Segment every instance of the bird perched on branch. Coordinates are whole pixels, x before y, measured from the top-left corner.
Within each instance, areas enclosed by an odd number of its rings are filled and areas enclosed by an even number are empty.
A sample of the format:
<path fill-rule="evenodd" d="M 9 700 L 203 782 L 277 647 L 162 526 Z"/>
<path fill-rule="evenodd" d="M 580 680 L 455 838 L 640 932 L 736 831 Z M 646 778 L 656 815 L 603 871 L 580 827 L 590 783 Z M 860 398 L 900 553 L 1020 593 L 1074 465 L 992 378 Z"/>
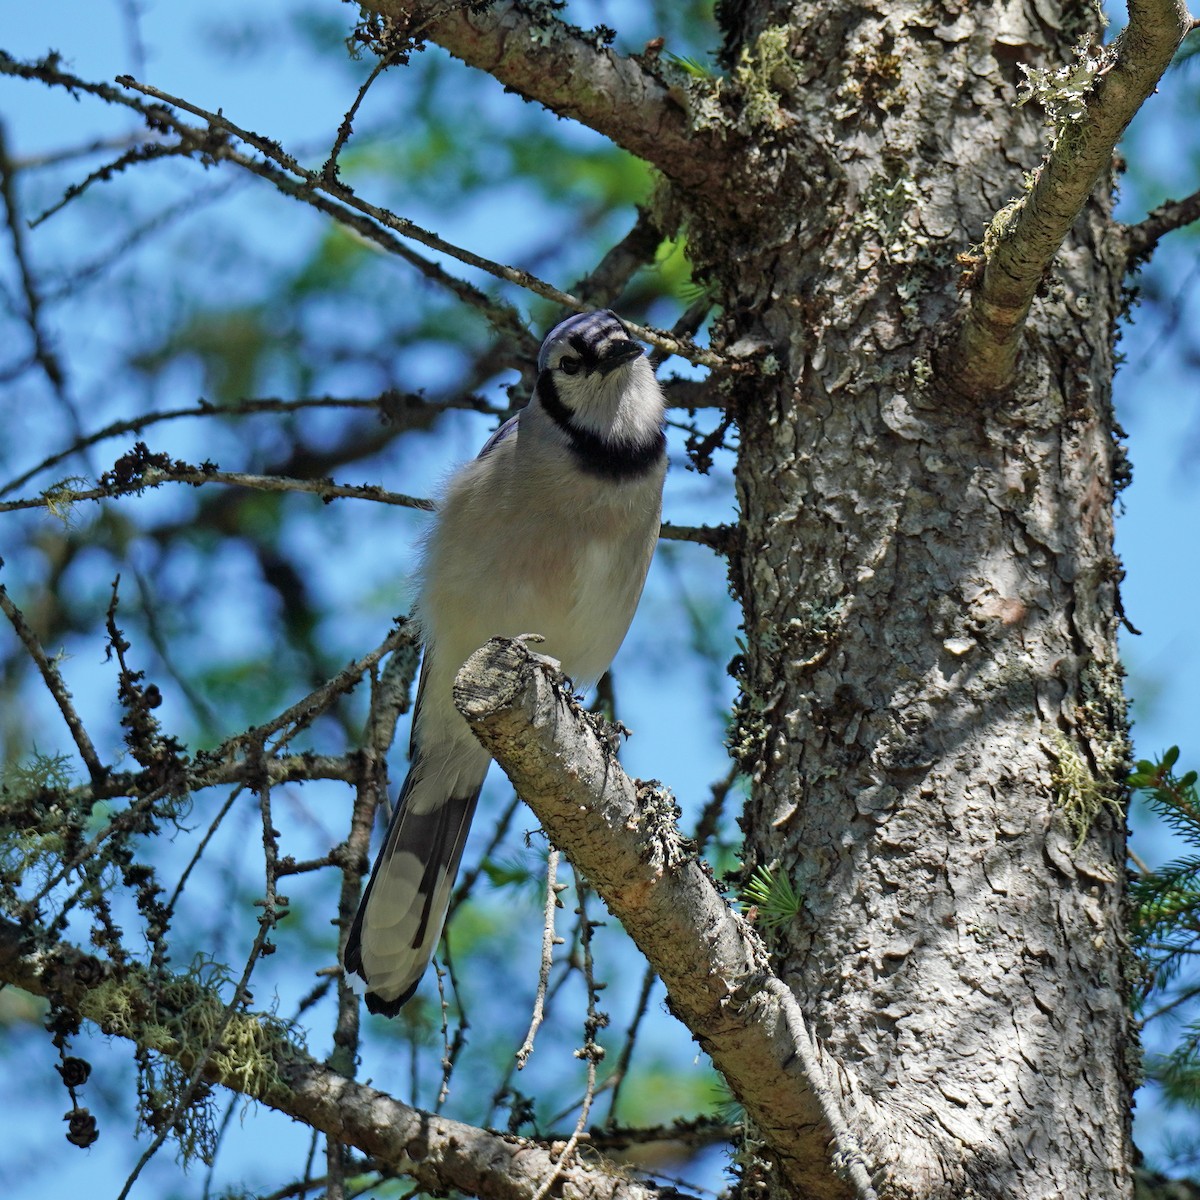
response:
<path fill-rule="evenodd" d="M 594 682 L 607 670 L 632 620 L 658 536 L 666 459 L 662 393 L 641 347 L 616 315 L 606 310 L 572 316 L 552 329 L 539 349 L 537 382 L 529 404 L 488 439 L 477 458 L 457 471 L 447 487 L 424 553 L 416 612 L 425 650 L 413 722 L 409 772 L 350 932 L 344 958 L 346 969 L 366 982 L 369 1010 L 392 1016 L 413 995 L 438 942 L 472 817 L 490 759 L 452 703 L 452 680 L 468 657 L 495 635 L 542 634 L 545 652 L 581 687 Z"/>

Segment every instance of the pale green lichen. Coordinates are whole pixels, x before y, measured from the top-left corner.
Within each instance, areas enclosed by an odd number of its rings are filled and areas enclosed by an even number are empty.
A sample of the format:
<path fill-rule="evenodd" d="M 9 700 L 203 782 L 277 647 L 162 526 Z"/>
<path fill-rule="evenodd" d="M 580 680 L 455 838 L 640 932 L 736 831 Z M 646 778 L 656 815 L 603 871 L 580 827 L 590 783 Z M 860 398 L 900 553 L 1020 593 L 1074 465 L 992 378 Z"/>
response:
<path fill-rule="evenodd" d="M 792 666 L 802 668 L 813 665 L 824 657 L 840 630 L 848 611 L 847 601 L 842 597 L 828 601 L 818 601 L 800 605 L 798 615 L 787 622 L 783 630 L 783 639 L 787 646 L 788 659 Z"/>
<path fill-rule="evenodd" d="M 982 246 L 982 250 L 985 256 L 990 256 L 999 244 L 1010 237 L 1015 233 L 1020 213 L 1024 206 L 1026 200 L 1022 197 L 1011 201 L 999 210 L 992 219 L 985 231 Z"/>
<path fill-rule="evenodd" d="M 764 29 L 756 40 L 753 49 L 744 46 L 734 76 L 743 98 L 745 115 L 749 124 L 778 130 L 786 127 L 790 119 L 780 106 L 780 97 L 795 90 L 798 83 L 794 59 L 789 47 L 791 32 L 788 26 L 773 26 Z"/>
<path fill-rule="evenodd" d="M 919 212 L 920 188 L 906 169 L 896 175 L 876 174 L 863 192 L 858 210 L 853 219 L 853 225 L 857 230 L 875 233 L 884 256 L 891 262 L 914 263 L 928 246 L 929 238 L 921 232 L 914 215 Z"/>
<path fill-rule="evenodd" d="M 215 990 L 232 979 L 227 967 L 212 960 L 198 957 L 188 974 L 157 979 L 141 974 L 102 980 L 81 998 L 77 1011 L 109 1033 L 127 1037 L 149 1053 L 138 1056 L 140 1123 L 157 1134 L 169 1114 L 171 1131 L 185 1162 L 193 1157 L 209 1163 L 216 1146 L 214 1112 L 207 1085 L 191 1088 L 190 1075 L 202 1060 L 207 1064 L 205 1075 L 243 1093 L 249 1099 L 271 1100 L 287 1091 L 279 1072 L 280 1055 L 293 1045 L 304 1050 L 295 1028 L 273 1015 L 230 1011 Z"/>
<path fill-rule="evenodd" d="M 15 800 L 26 801 L 45 791 L 58 791 L 70 788 L 74 781 L 74 770 L 70 754 L 43 754 L 35 749 L 27 759 L 5 762 L 0 773 L 0 784 L 6 794 Z M 64 657 L 60 655 L 55 658 L 56 665 Z"/>
<path fill-rule="evenodd" d="M 743 692 L 735 699 L 732 710 L 732 719 L 725 743 L 732 758 L 748 773 L 752 773 L 764 756 L 770 729 L 762 702 L 750 694 Z"/>
<path fill-rule="evenodd" d="M 1051 768 L 1051 782 L 1055 806 L 1061 811 L 1075 838 L 1075 848 L 1081 846 L 1101 812 L 1108 807 L 1119 813 L 1121 809 L 1121 791 L 1115 780 L 1098 778 L 1080 752 L 1064 734 L 1057 732 L 1053 736 L 1050 751 L 1053 761 Z"/>
<path fill-rule="evenodd" d="M 856 47 L 847 58 L 847 74 L 836 94 L 839 102 L 833 109 L 833 117 L 838 120 L 847 120 L 859 117 L 864 107 L 872 106 L 885 110 L 902 107 L 908 98 L 907 89 L 900 86 L 903 65 L 900 55 L 882 50 L 872 41 Z"/>
<path fill-rule="evenodd" d="M 66 525 L 70 525 L 78 496 L 78 492 L 88 487 L 89 481 L 85 478 L 78 476 L 69 476 L 51 485 L 41 495 L 49 513 L 60 520 Z"/>
<path fill-rule="evenodd" d="M 1024 76 L 1023 88 L 1017 99 L 1018 106 L 1035 99 L 1044 109 L 1047 124 L 1054 129 L 1050 148 L 1055 149 L 1066 139 L 1068 143 L 1087 115 L 1087 98 L 1100 78 L 1110 69 L 1115 60 L 1115 50 L 1094 44 L 1087 35 L 1076 44 L 1072 61 L 1057 68 L 1032 68 L 1018 64 Z"/>

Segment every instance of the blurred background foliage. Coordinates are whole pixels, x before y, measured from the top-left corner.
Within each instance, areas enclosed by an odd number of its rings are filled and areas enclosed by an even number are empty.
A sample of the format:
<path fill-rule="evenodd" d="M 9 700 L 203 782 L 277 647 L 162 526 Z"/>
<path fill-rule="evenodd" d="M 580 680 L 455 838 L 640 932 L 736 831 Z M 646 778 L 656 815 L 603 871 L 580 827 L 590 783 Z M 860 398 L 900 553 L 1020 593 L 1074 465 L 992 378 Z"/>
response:
<path fill-rule="evenodd" d="M 137 164 L 35 223 L 67 190 L 145 136 L 131 113 L 0 79 L 9 219 L 2 266 L 0 500 L 34 495 L 66 479 L 95 479 L 140 439 L 156 452 L 233 471 L 360 483 L 426 497 L 527 394 L 529 362 L 483 318 L 408 265 L 249 176 L 174 160 Z M 227 488 L 168 485 L 122 500 L 74 507 L 60 520 L 38 511 L 2 513 L 3 584 L 61 667 L 102 758 L 121 760 L 116 665 L 106 660 L 105 616 L 118 575 L 119 620 L 131 664 L 162 690 L 157 716 L 192 752 L 271 717 L 380 642 L 412 596 L 410 573 L 426 514 L 383 505 Z M 597 136 L 554 118 L 432 49 L 380 75 L 364 98 L 338 169 L 356 192 L 480 253 L 572 288 L 628 233 L 656 186 L 646 166 Z M 565 892 L 548 1019 L 523 1073 L 512 1064 L 529 1022 L 537 974 L 547 845 L 498 772 L 488 785 L 465 864 L 472 885 L 452 922 L 445 1031 L 434 974 L 397 1022 L 367 1019 L 360 1074 L 413 1103 L 524 1132 L 570 1131 L 583 1094 L 584 1066 L 575 1057 L 586 1012 L 574 891 Z M 373 62 L 347 52 L 355 10 L 327 2 L 259 7 L 117 3 L 0 17 L 0 47 L 23 59 L 59 49 L 73 74 L 102 81 L 126 70 L 280 142 L 305 164 L 318 169 Z M 717 784 L 730 797 L 722 739 L 733 684 L 725 674 L 736 624 L 719 559 L 699 545 L 665 546 L 637 625 L 617 665 L 613 701 L 635 733 L 623 756 L 630 770 L 669 779 L 692 827 Z M 95 1066 L 81 1096 L 98 1118 L 100 1139 L 88 1150 L 61 1149 L 67 1100 L 39 1006 L 11 991 L 0 993 L 5 1074 L 26 1096 L 0 1150 L 0 1186 L 11 1196 L 66 1192 L 75 1179 L 91 1193 L 117 1195 L 149 1139 L 135 1140 L 134 1068 L 129 1048 L 82 1031 L 70 1048 Z M 224 811 L 182 890 L 171 931 L 171 968 L 212 959 L 238 974 L 256 930 L 263 879 L 260 819 L 254 796 L 216 788 L 194 795 L 182 820 L 138 847 L 170 892 Z M 593 1124 L 658 1126 L 716 1111 L 723 1102 L 714 1073 L 670 1019 L 619 928 L 601 927 L 593 943 L 602 1007 L 611 1017 Z M 277 930 L 278 952 L 254 968 L 255 1006 L 300 1021 L 313 1054 L 330 1053 L 335 1001 L 328 970 L 335 963 L 338 871 L 328 868 L 286 878 L 290 914 Z M 148 1164 L 136 1187 L 164 1197 L 278 1189 L 306 1172 L 308 1131 L 218 1094 L 216 1160 L 184 1174 L 169 1145 Z M 13 638 L 0 639 L 0 725 L 10 788 L 46 754 L 72 749 L 28 655 Z M 313 860 L 347 837 L 353 792 L 341 784 L 321 783 L 275 789 L 282 853 Z M 696 297 L 683 241 L 662 241 L 610 303 L 632 319 L 669 327 Z M 717 41 L 708 4 L 578 6 L 581 25 L 619 16 L 624 50 L 663 35 L 673 49 L 702 56 Z M 731 518 L 729 454 L 705 478 L 684 470 L 683 440 L 693 420 L 675 413 L 667 517 L 682 524 Z M 643 1162 L 713 1184 L 723 1160 L 708 1134 L 639 1148 Z M 298 736 L 291 748 L 340 753 L 359 744 L 365 685 Z M 433 254 L 431 260 L 518 309 L 536 342 L 560 314 L 550 304 Z M 129 953 L 144 953 L 143 922 L 128 894 L 113 900 Z M 710 852 L 723 867 L 732 861 L 734 794 L 710 834 Z M 636 1022 L 639 1041 L 618 1092 L 613 1073 Z M 87 913 L 74 910 L 68 933 L 87 943 Z M 203 407 L 203 414 L 138 424 L 139 419 Z M 443 1058 L 454 1043 L 454 1071 L 443 1099 Z M 116 422 L 120 432 L 58 457 Z M 402 726 L 390 773 L 404 772 Z M 663 374 L 698 373 L 673 359 Z"/>
<path fill-rule="evenodd" d="M 372 484 L 423 497 L 527 394 L 529 360 L 479 314 L 416 269 L 250 176 L 170 158 L 121 171 L 38 223 L 64 192 L 144 138 L 141 124 L 119 109 L 0 77 L 0 149 L 7 227 L 0 242 L 0 501 L 36 494 L 67 478 L 95 479 L 140 438 L 156 452 L 258 474 Z M 119 759 L 123 736 L 104 624 L 115 577 L 130 662 L 160 688 L 162 726 L 194 751 L 271 717 L 380 642 L 412 596 L 410 574 L 426 515 L 373 503 L 227 488 L 166 485 L 137 497 L 76 507 L 59 519 L 38 511 L 0 513 L 0 580 L 61 666 L 102 758 Z M 588 131 L 551 116 L 433 48 L 381 74 L 366 94 L 339 162 L 341 178 L 360 194 L 485 256 L 522 267 L 570 291 L 630 230 L 656 185 L 645 165 Z M 575 1059 L 586 1010 L 574 892 L 565 893 L 549 1017 L 523 1073 L 511 1061 L 529 1023 L 540 943 L 546 844 L 497 771 L 490 780 L 466 857 L 471 887 L 450 928 L 449 1024 L 444 1031 L 433 974 L 398 1021 L 366 1020 L 359 1076 L 420 1105 L 523 1132 L 571 1129 L 583 1093 L 584 1066 Z M 102 81 L 127 71 L 275 140 L 314 170 L 326 160 L 345 112 L 375 63 L 346 48 L 357 10 L 328 0 L 246 5 L 135 0 L 64 0 L 0 14 L 0 47 L 23 59 L 58 50 L 73 73 Z M 615 709 L 635 733 L 621 755 L 631 773 L 663 778 L 677 793 L 685 831 L 710 817 L 708 852 L 719 871 L 732 865 L 738 796 L 723 749 L 737 622 L 718 557 L 698 545 L 663 543 L 635 626 L 615 668 Z M 8 1116 L 0 1144 L 0 1186 L 7 1195 L 118 1194 L 148 1140 L 135 1141 L 134 1066 L 127 1047 L 81 1032 L 74 1049 L 96 1066 L 83 1091 L 102 1135 L 86 1152 L 62 1146 L 64 1093 L 38 1003 L 9 989 L 0 993 L 0 1051 Z M 676 1026 L 619 929 L 607 925 L 593 942 L 608 1054 L 592 1122 L 614 1127 L 733 1115 L 707 1062 Z M 140 846 L 168 888 L 190 870 L 172 929 L 172 966 L 179 971 L 206 955 L 238 972 L 255 933 L 264 878 L 256 799 L 216 789 L 195 795 L 179 826 Z M 1175 479 L 1178 448 L 1196 444 L 1196 230 L 1180 232 L 1138 280 L 1141 301 L 1118 390 L 1136 461 Z M 290 914 L 254 975 L 255 1006 L 301 1022 L 314 1055 L 331 1051 L 335 943 L 338 873 L 331 868 L 288 877 Z M 185 1175 L 168 1146 L 148 1164 L 137 1187 L 159 1197 L 271 1192 L 304 1175 L 312 1148 L 307 1130 L 218 1094 L 216 1160 Z M 1197 68 L 1181 67 L 1130 132 L 1121 212 L 1130 220 L 1196 186 Z M 582 28 L 613 27 L 621 53 L 662 36 L 666 52 L 717 71 L 711 2 L 573 0 L 563 15 Z M 28 656 L 13 637 L 0 637 L 0 728 L 8 785 L 71 744 Z M 674 411 L 666 518 L 680 524 L 734 520 L 729 451 L 704 476 L 687 469 L 684 437 L 716 426 L 716 413 Z M 683 239 L 663 240 L 610 303 L 632 319 L 668 328 L 699 295 Z M 351 789 L 328 782 L 275 790 L 282 851 L 304 862 L 347 837 Z M 1177 687 L 1191 651 L 1130 649 L 1139 732 L 1200 746 Z M 717 1129 L 642 1146 L 639 1160 L 694 1189 L 720 1187 L 725 1159 Z M 1165 1105 L 1146 1092 L 1138 1138 L 1162 1166 L 1183 1165 L 1196 1142 L 1188 1095 Z M 337 754 L 357 744 L 366 708 L 362 686 L 293 744 Z M 535 340 L 561 315 L 546 302 L 430 252 L 429 260 L 518 309 Z M 139 917 L 128 895 L 115 903 L 130 953 L 144 953 Z M 1123 546 L 1132 571 L 1125 604 L 1136 625 L 1147 622 L 1134 558 Z M 1189 593 L 1176 550 L 1170 588 L 1146 568 L 1146 592 Z M 1170 855 L 1141 817 L 1138 842 L 1150 862 Z M 637 1039 L 619 1090 L 609 1072 L 624 1061 L 632 1028 Z M 77 911 L 68 932 L 86 943 L 88 923 Z M 442 1060 L 459 1042 L 445 1098 Z M 663 377 L 701 374 L 672 358 Z M 402 726 L 390 773 L 403 775 Z M 219 813 L 225 814 L 193 867 L 188 867 Z M 399 1195 L 406 1187 L 385 1183 L 365 1194 Z"/>

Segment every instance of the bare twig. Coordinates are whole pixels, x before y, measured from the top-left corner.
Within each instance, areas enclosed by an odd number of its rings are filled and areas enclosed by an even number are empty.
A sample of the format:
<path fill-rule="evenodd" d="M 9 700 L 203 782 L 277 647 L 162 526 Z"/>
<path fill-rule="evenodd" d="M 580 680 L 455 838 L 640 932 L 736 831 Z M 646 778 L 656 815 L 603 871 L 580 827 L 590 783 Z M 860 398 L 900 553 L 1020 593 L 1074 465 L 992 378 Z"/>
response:
<path fill-rule="evenodd" d="M 322 168 L 322 173 L 330 182 L 336 179 L 338 172 L 338 159 L 353 132 L 353 121 L 368 91 L 377 79 L 395 60 L 395 54 L 388 54 L 380 57 L 358 90 L 352 104 L 343 117 L 328 157 Z"/>
<path fill-rule="evenodd" d="M 663 523 L 660 529 L 660 537 L 667 540 L 691 542 L 705 545 L 722 554 L 732 553 L 736 537 L 736 528 L 728 525 L 690 527 L 676 525 L 671 523 Z"/>
<path fill-rule="evenodd" d="M 590 305 L 523 270 L 495 262 L 456 245 L 402 217 L 359 198 L 346 184 L 325 179 L 321 173 L 307 170 L 270 140 L 238 126 L 222 114 L 211 112 L 129 76 L 119 76 L 117 83 L 205 120 L 210 130 L 233 136 L 248 145 L 304 184 L 306 190 L 284 189 L 311 203 L 313 190 L 326 192 L 343 204 L 370 217 L 384 227 L 500 279 L 508 281 L 573 311 L 586 311 Z M 749 365 L 732 363 L 710 350 L 695 346 L 689 339 L 673 337 L 666 332 L 626 322 L 636 337 L 700 365 L 733 369 Z M 261 164 L 237 154 L 208 136 L 192 148 L 260 173 Z M 197 132 L 172 116 L 167 118 L 177 132 L 195 141 Z"/>
<path fill-rule="evenodd" d="M 1153 210 L 1144 220 L 1127 228 L 1125 232 L 1127 259 L 1127 269 L 1134 270 L 1148 258 L 1165 235 L 1200 219 L 1200 189 L 1179 201 L 1167 201 Z"/>
<path fill-rule="evenodd" d="M 412 642 L 416 636 L 410 624 L 400 618 L 396 628 L 391 631 L 379 646 L 358 660 L 350 663 L 332 678 L 269 722 L 229 739 L 213 755 L 222 757 L 252 739 L 260 739 L 264 741 L 282 730 L 287 730 L 274 744 L 278 746 L 284 744 L 325 710 L 336 697 L 353 689 L 361 678 L 388 654 Z"/>
<path fill-rule="evenodd" d="M 529 1028 L 524 1041 L 515 1055 L 518 1069 L 523 1069 L 533 1051 L 535 1036 L 543 1020 L 546 991 L 553 960 L 553 948 L 564 941 L 555 934 L 555 914 L 560 905 L 559 894 L 562 889 L 557 883 L 558 851 L 551 846 L 547 860 L 546 895 L 540 968 L 533 1012 Z"/>
<path fill-rule="evenodd" d="M 477 396 L 467 395 L 430 401 L 418 394 L 388 392 L 378 397 L 305 397 L 288 400 L 271 397 L 242 400 L 234 403 L 217 405 L 203 400 L 194 405 L 148 413 L 116 421 L 78 439 L 66 448 L 51 455 L 0 487 L 0 496 L 6 495 L 39 474 L 87 448 L 106 440 L 131 433 L 139 434 L 149 427 L 162 422 L 192 418 L 237 417 L 271 413 L 285 414 L 313 409 L 339 408 L 381 412 L 390 423 L 398 423 L 408 413 L 430 414 L 452 409 L 461 409 L 497 416 L 504 416 L 504 410 L 484 402 Z"/>
<path fill-rule="evenodd" d="M 598 987 L 594 974 L 594 962 L 591 950 L 591 941 L 594 925 L 587 915 L 586 905 L 587 885 L 576 874 L 576 887 L 579 905 L 577 912 L 580 918 L 580 935 L 582 954 L 582 969 L 586 985 L 587 999 L 584 1045 L 575 1054 L 586 1061 L 586 1088 L 575 1127 L 558 1157 L 553 1170 L 539 1186 L 531 1200 L 544 1200 L 565 1167 L 570 1165 L 576 1148 L 585 1129 L 596 1092 L 597 1065 L 605 1053 L 596 1040 L 597 1034 L 608 1022 L 608 1015 L 599 1011 L 596 1001 Z"/>
<path fill-rule="evenodd" d="M 91 157 L 97 153 L 124 150 L 145 140 L 142 134 L 124 134 L 119 136 L 100 138 L 75 146 L 69 146 L 56 150 L 22 156 L 14 156 L 11 160 L 12 168 L 17 171 L 30 171 L 55 166 L 78 159 Z"/>
<path fill-rule="evenodd" d="M 490 840 L 472 867 L 468 870 L 463 871 L 451 899 L 448 911 L 451 917 L 460 905 L 466 900 L 482 873 L 483 869 L 507 834 L 514 818 L 521 805 L 520 797 L 514 794 L 494 827 Z"/>
<path fill-rule="evenodd" d="M 229 795 L 210 823 L 208 828 L 182 873 L 166 905 L 167 914 L 172 915 L 189 877 L 236 801 L 245 789 L 240 784 L 231 790 Z"/>
<path fill-rule="evenodd" d="M 374 485 L 346 485 L 327 480 L 309 480 L 226 471 L 182 465 L 177 469 L 149 468 L 128 482 L 85 488 L 75 488 L 63 485 L 51 488 L 39 496 L 0 502 L 0 512 L 45 508 L 57 513 L 77 503 L 115 498 L 125 495 L 138 494 L 149 487 L 157 487 L 164 483 L 200 485 L 214 483 L 271 492 L 295 492 L 317 495 L 328 501 L 337 498 L 352 498 L 428 511 L 434 507 L 430 500 L 392 492 Z"/>
<path fill-rule="evenodd" d="M 663 235 L 660 229 L 647 209 L 638 208 L 636 221 L 629 232 L 606 253 L 594 269 L 585 277 L 577 282 L 573 290 L 584 304 L 606 306 L 612 305 L 638 269 L 653 258 Z"/>
<path fill-rule="evenodd" d="M 632 1055 L 642 1020 L 648 1008 L 650 996 L 658 974 L 648 966 L 644 973 L 633 1016 L 629 1024 L 621 1050 L 613 1070 L 605 1084 L 611 1088 L 608 1113 L 605 1122 L 607 1128 L 614 1127 L 620 1092 L 627 1077 Z"/>
<path fill-rule="evenodd" d="M 135 110 L 156 129 L 168 128 L 179 136 L 188 153 L 231 162 L 269 180 L 286 193 L 333 215 L 346 214 L 349 208 L 391 231 L 536 294 L 573 311 L 585 311 L 589 305 L 518 268 L 500 264 L 455 245 L 408 220 L 361 199 L 341 181 L 328 181 L 320 172 L 308 170 L 272 140 L 237 126 L 221 113 L 214 113 L 128 76 L 118 77 L 118 84 L 159 101 L 149 106 L 106 84 L 89 82 L 60 69 L 56 58 L 25 64 L 0 51 L 0 73 L 35 80 L 73 92 L 81 91 Z M 701 365 L 736 371 L 755 370 L 753 361 L 730 362 L 712 351 L 660 331 L 629 323 L 631 331 L 640 339 Z M 483 297 L 476 288 L 473 303 L 492 306 L 502 329 L 512 324 L 514 310 Z M 208 128 L 198 129 L 181 120 L 166 105 L 179 108 L 204 120 Z M 238 153 L 228 142 L 232 136 L 262 154 L 265 162 Z M 461 290 L 464 299 L 470 286 L 460 281 L 452 281 L 457 293 Z M 331 206 L 318 193 L 334 197 L 339 204 Z M 422 260 L 424 270 L 441 271 L 435 265 Z M 365 236 L 373 236 L 369 228 L 357 226 Z M 450 286 L 449 277 L 438 277 Z"/>
<path fill-rule="evenodd" d="M 108 769 L 102 764 L 91 740 L 74 706 L 73 699 L 56 665 L 49 659 L 21 611 L 10 598 L 5 587 L 0 584 L 0 609 L 8 619 L 33 660 L 61 713 L 94 785 L 102 784 L 108 774 Z"/>
<path fill-rule="evenodd" d="M 12 243 L 14 258 L 25 303 L 24 317 L 33 345 L 33 355 L 50 385 L 52 392 L 78 434 L 81 430 L 79 415 L 68 392 L 65 371 L 52 345 L 42 321 L 42 301 L 26 251 L 24 222 L 19 212 L 14 178 L 15 172 L 8 150 L 5 124 L 0 120 L 0 197 L 3 201 L 6 221 Z"/>

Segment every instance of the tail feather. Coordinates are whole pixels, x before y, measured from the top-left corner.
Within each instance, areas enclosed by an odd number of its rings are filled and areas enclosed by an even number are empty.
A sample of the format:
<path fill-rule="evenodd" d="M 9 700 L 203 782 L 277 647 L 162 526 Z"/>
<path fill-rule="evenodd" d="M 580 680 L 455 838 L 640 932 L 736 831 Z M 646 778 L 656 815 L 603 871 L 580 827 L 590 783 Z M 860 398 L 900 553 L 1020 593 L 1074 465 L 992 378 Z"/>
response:
<path fill-rule="evenodd" d="M 420 760 L 414 762 L 404 785 L 384 843 L 353 922 L 344 955 L 345 969 L 361 977 L 369 987 L 365 1000 L 370 1011 L 394 1016 L 417 988 L 439 940 L 482 781 L 460 795 L 445 795 L 445 782 L 424 774 Z"/>

